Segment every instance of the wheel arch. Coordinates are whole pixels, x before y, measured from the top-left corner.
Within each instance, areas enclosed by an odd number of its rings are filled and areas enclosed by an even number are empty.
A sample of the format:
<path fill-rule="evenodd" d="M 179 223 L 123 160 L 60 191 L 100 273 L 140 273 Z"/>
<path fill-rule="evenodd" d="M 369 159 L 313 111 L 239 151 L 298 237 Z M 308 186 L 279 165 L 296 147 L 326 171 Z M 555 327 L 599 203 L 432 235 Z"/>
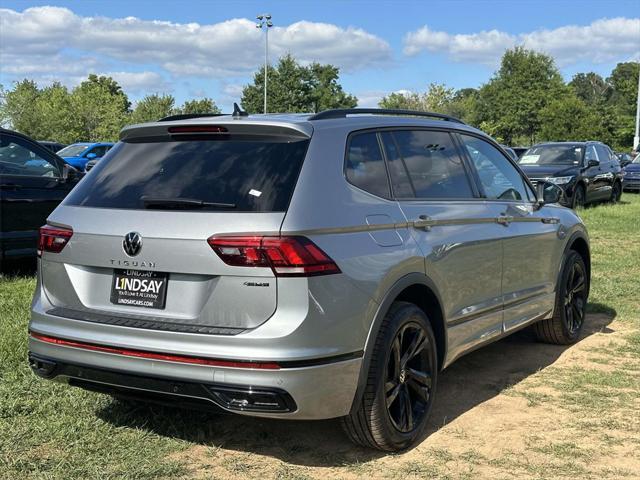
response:
<path fill-rule="evenodd" d="M 587 285 L 587 296 L 589 292 L 591 280 L 591 260 L 589 242 L 587 237 L 581 232 L 575 232 L 569 239 L 565 248 L 565 252 L 564 253 L 565 257 L 569 250 L 576 251 L 582 258 L 587 269 L 588 284 Z"/>
<path fill-rule="evenodd" d="M 393 302 L 398 301 L 405 301 L 413 303 L 423 310 L 429 319 L 436 339 L 439 370 L 444 365 L 448 343 L 445 319 L 440 295 L 434 282 L 424 274 L 418 273 L 413 273 L 400 278 L 388 291 L 379 304 L 368 334 L 359 376 L 357 389 L 352 404 L 351 411 L 353 412 L 359 405 L 366 386 L 368 373 L 376 339 L 383 320 Z"/>

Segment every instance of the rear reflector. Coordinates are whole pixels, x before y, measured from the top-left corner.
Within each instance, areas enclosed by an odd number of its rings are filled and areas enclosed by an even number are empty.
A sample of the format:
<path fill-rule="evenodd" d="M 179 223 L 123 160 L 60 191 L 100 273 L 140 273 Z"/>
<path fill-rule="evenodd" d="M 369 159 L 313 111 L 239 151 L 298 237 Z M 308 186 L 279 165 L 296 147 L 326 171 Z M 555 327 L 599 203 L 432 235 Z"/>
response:
<path fill-rule="evenodd" d="M 307 238 L 299 236 L 281 237 L 255 236 L 218 237 L 213 236 L 208 239 L 209 245 L 226 264 L 234 266 L 251 267 L 270 267 L 276 276 L 285 277 L 300 276 L 305 277 L 340 273 L 340 269 L 331 258 Z"/>
<path fill-rule="evenodd" d="M 93 344 L 57 338 L 30 332 L 31 337 L 37 340 L 52 344 L 63 346 L 126 356 L 173 362 L 212 366 L 236 368 L 263 369 L 275 370 L 281 368 L 278 364 L 274 362 L 232 361 L 170 354 L 159 353 Z"/>
<path fill-rule="evenodd" d="M 39 233 L 38 251 L 37 252 L 38 256 L 42 256 L 42 252 L 48 252 L 57 253 L 61 252 L 73 234 L 73 230 L 69 229 L 45 225 L 40 228 Z"/>
<path fill-rule="evenodd" d="M 190 125 L 186 126 L 176 126 L 168 128 L 168 132 L 172 134 L 181 134 L 204 133 L 224 133 L 229 132 L 227 128 L 222 126 L 206 125 Z"/>

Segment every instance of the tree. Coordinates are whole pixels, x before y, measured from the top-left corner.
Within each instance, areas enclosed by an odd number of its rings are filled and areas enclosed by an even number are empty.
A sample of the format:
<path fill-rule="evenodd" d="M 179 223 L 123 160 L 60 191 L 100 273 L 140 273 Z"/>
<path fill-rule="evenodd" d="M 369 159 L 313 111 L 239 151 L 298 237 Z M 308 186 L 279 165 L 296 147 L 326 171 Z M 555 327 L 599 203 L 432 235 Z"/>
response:
<path fill-rule="evenodd" d="M 38 138 L 45 140 L 53 140 L 65 143 L 73 143 L 76 139 L 73 131 L 69 127 L 71 112 L 71 97 L 67 88 L 58 82 L 55 82 L 51 85 L 41 89 L 33 109 L 37 112 L 40 120 L 40 135 Z"/>
<path fill-rule="evenodd" d="M 339 74 L 339 69 L 331 65 L 322 65 L 315 63 L 307 67 L 301 65 L 290 55 L 285 55 L 279 59 L 278 64 L 274 67 L 268 65 L 268 82 L 267 111 L 272 113 L 289 112 L 296 113 L 313 112 L 329 108 L 347 108 L 354 107 L 357 103 L 357 99 L 351 95 L 346 94 L 338 82 Z M 250 113 L 263 113 L 264 89 L 264 70 L 260 69 L 254 75 L 253 83 L 244 87 L 241 104 Z"/>
<path fill-rule="evenodd" d="M 589 105 L 603 104 L 609 98 L 611 91 L 610 85 L 599 75 L 593 72 L 589 72 L 587 73 L 579 73 L 574 76 L 569 85 L 577 96 L 579 98 Z"/>
<path fill-rule="evenodd" d="M 126 122 L 128 110 L 130 104 L 127 97 L 114 80 L 109 77 L 100 77 L 91 74 L 89 78 L 73 89 L 70 100 L 71 110 L 69 126 L 76 140 L 97 141 L 117 140 L 119 132 Z"/>
<path fill-rule="evenodd" d="M 316 63 L 312 63 L 308 68 L 310 75 L 310 81 L 312 88 L 311 94 L 313 107 L 311 111 L 316 112 L 328 109 L 341 108 L 354 108 L 357 104 L 357 99 L 354 95 L 347 94 L 339 83 L 339 68 L 329 64 L 323 65 Z"/>
<path fill-rule="evenodd" d="M 139 123 L 154 122 L 162 118 L 176 113 L 174 106 L 175 106 L 175 98 L 171 95 L 165 94 L 161 95 L 157 94 L 152 94 L 146 96 L 137 103 L 129 118 L 129 122 L 135 124 Z"/>
<path fill-rule="evenodd" d="M 618 63 L 607 80 L 613 90 L 611 97 L 611 103 L 621 108 L 622 112 L 626 114 L 635 114 L 638 91 L 638 78 L 640 71 L 640 62 L 628 62 L 624 63 Z"/>
<path fill-rule="evenodd" d="M 454 88 L 448 88 L 443 84 L 431 83 L 425 93 L 407 92 L 395 92 L 382 99 L 379 103 L 380 108 L 417 110 L 441 113 L 447 113 L 454 97 Z"/>
<path fill-rule="evenodd" d="M 185 101 L 183 105 L 179 108 L 179 112 L 185 114 L 191 114 L 212 113 L 216 114 L 221 112 L 213 100 L 209 98 L 203 98 L 201 99 L 197 99 Z"/>
<path fill-rule="evenodd" d="M 504 142 L 511 143 L 515 140 L 520 141 L 535 142 L 541 123 L 539 112 L 553 100 L 567 94 L 567 89 L 552 57 L 519 47 L 504 52 L 500 68 L 487 84 L 482 86 L 478 95 L 478 116 L 477 121 Z"/>
<path fill-rule="evenodd" d="M 553 100 L 546 105 L 540 112 L 541 127 L 538 135 L 546 141 L 583 141 L 597 139 L 610 144 L 611 132 L 607 130 L 606 125 L 603 121 L 602 111 L 596 107 L 588 105 L 576 95 L 567 95 Z"/>
<path fill-rule="evenodd" d="M 3 112 L 2 117 L 8 121 L 12 128 L 33 137 L 41 138 L 41 132 L 42 122 L 38 113 L 34 107 L 37 103 L 40 92 L 36 83 L 31 80 L 25 79 L 14 84 L 14 88 L 6 92 L 4 96 Z"/>

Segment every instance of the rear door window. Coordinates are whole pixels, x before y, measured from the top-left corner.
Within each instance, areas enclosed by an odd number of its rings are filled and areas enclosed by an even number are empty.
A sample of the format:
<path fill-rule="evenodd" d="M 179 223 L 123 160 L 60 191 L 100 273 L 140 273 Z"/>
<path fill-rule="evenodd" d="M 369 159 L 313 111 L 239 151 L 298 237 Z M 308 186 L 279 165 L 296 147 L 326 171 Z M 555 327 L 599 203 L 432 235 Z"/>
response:
<path fill-rule="evenodd" d="M 5 175 L 34 176 L 32 177 L 58 177 L 60 173 L 56 164 L 51 160 L 44 158 L 42 154 L 38 152 L 21 139 L 12 137 L 7 135 L 0 135 L 0 174 Z"/>
<path fill-rule="evenodd" d="M 385 164 L 378 141 L 377 135 L 374 131 L 352 135 L 349 140 L 345 169 L 346 178 L 350 183 L 359 188 L 375 195 L 386 198 L 390 198 L 389 182 Z"/>
<path fill-rule="evenodd" d="M 132 140 L 118 143 L 93 169 L 92 174 L 79 183 L 64 202 L 68 205 L 121 209 L 181 209 L 225 210 L 239 212 L 275 212 L 286 211 L 304 159 L 309 141 L 282 137 L 253 136 L 246 138 L 227 135 L 182 139 L 171 138 Z"/>
<path fill-rule="evenodd" d="M 470 182 L 462 160 L 450 134 L 446 132 L 421 130 L 397 130 L 384 137 L 385 141 L 385 148 L 391 165 L 397 164 L 397 168 L 389 168 L 392 175 L 394 189 L 397 184 L 400 191 L 397 196 L 403 196 L 411 187 L 412 191 L 410 197 L 421 199 L 456 198 L 468 199 L 474 197 Z M 404 178 L 403 170 L 408 178 L 408 182 Z"/>

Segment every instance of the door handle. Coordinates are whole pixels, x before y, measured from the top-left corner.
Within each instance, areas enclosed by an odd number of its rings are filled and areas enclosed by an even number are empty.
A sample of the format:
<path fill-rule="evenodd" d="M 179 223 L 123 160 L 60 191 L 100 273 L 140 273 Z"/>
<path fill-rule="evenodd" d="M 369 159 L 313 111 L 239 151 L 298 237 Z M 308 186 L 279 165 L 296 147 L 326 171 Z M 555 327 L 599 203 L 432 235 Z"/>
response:
<path fill-rule="evenodd" d="M 415 219 L 412 223 L 414 228 L 421 229 L 425 229 L 423 230 L 428 231 L 430 230 L 433 223 L 432 219 L 426 215 L 420 215 L 416 221 Z"/>
<path fill-rule="evenodd" d="M 502 225 L 507 226 L 513 221 L 514 217 L 505 215 L 501 215 L 496 218 L 497 223 Z"/>
<path fill-rule="evenodd" d="M 10 183 L 6 183 L 8 184 L 0 184 L 0 189 L 5 190 L 17 190 L 22 188 L 22 185 Z"/>

